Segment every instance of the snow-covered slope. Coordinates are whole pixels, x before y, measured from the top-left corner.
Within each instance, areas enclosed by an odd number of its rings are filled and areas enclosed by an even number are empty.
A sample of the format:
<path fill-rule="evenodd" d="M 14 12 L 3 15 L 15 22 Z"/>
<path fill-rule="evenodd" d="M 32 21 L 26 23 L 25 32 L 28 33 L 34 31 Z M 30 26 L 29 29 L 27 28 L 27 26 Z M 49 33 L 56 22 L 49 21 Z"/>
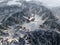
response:
<path fill-rule="evenodd" d="M 36 2 L 28 1 L 27 3 L 26 1 L 19 2 L 21 3 L 21 5 L 16 5 L 13 3 L 14 5 L 11 4 L 11 5 L 5 5 L 5 6 L 2 6 L 0 7 L 0 18 L 1 20 L 0 20 L 0 29 L 1 31 L 0 32 L 1 37 L 0 38 L 1 38 L 2 44 L 4 44 L 5 43 L 7 45 L 6 43 L 10 44 L 10 45 L 13 45 L 14 44 L 14 45 L 20 45 L 21 43 L 22 45 L 24 44 L 24 45 L 29 45 L 30 44 L 30 45 L 44 45 L 45 44 L 45 45 L 53 45 L 54 44 L 54 45 L 60 45 L 60 44 L 57 44 L 57 43 L 60 43 L 60 39 L 59 38 L 60 37 L 60 34 L 58 33 L 58 30 L 60 30 L 59 26 L 60 27 L 60 25 L 57 18 L 53 15 L 53 13 L 46 7 L 41 4 Z M 31 41 L 32 40 L 31 44 L 29 43 L 29 44 L 25 44 L 30 41 L 29 40 Z M 41 40 L 45 40 L 46 42 L 45 43 L 42 43 L 42 41 Z M 51 37 L 51 39 L 53 42 L 50 42 L 50 38 L 48 36 L 50 36 Z M 31 40 L 30 39 L 26 40 L 26 38 L 31 38 Z M 35 44 L 35 41 L 37 41 L 37 43 Z M 32 35 L 30 36 L 31 33 Z M 55 32 L 57 33 L 55 34 Z M 46 33 L 48 34 L 46 35 Z M 55 36 L 57 37 L 55 38 Z M 38 33 L 38 35 L 37 34 Z M 6 34 L 4 35 L 4 34 Z M 40 35 L 40 34 L 42 34 Z M 5 35 L 7 35 L 5 36 Z M 41 36 L 43 36 L 41 37 Z M 55 39 L 57 39 L 55 40 Z M 4 42 L 4 41 L 6 41 Z M 7 42 L 5 43 L 5 42 Z M 44 30 L 44 31 L 43 30 Z M 52 30 L 53 30 L 53 31 Z M 57 32 L 56 31 L 57 31 Z M 52 34 L 53 33 L 53 34 Z M 35 34 L 36 34 L 36 35 Z M 50 35 L 51 34 L 51 35 Z M 38 35 L 39 35 L 39 36 Z M 45 36 L 46 36 L 46 37 Z M 48 37 L 48 38 L 47 38 Z M 37 39 L 36 38 L 37 38 Z M 2 40 L 3 40 L 3 41 Z M 27 41 L 27 42 L 26 42 Z"/>

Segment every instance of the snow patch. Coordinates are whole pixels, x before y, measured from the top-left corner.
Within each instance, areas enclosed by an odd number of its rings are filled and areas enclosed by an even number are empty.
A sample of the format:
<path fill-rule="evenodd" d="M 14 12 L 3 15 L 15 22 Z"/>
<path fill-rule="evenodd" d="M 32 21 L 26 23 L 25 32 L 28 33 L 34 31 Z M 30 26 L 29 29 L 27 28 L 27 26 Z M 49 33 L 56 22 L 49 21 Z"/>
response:
<path fill-rule="evenodd" d="M 26 27 L 26 29 L 29 29 L 29 31 L 36 30 L 34 29 L 39 29 L 39 25 L 41 25 L 47 20 L 42 20 L 42 17 L 41 17 L 37 15 L 35 15 L 34 19 L 35 17 L 35 20 L 30 22 L 31 23 L 25 23 L 21 26 Z"/>

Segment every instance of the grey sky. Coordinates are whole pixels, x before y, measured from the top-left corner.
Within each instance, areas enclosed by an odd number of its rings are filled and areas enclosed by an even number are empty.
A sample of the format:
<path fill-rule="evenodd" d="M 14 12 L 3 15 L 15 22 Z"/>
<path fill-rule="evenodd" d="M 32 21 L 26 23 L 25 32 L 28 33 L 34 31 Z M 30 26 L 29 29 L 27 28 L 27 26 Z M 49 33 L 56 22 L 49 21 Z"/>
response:
<path fill-rule="evenodd" d="M 40 0 L 43 4 L 47 6 L 52 7 L 60 6 L 60 0 Z"/>

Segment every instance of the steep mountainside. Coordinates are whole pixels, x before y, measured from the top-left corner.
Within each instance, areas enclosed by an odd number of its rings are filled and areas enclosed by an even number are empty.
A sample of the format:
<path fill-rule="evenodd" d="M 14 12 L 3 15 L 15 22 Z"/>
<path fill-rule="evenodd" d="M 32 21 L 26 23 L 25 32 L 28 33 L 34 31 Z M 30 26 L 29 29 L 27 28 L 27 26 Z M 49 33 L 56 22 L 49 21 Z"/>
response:
<path fill-rule="evenodd" d="M 39 3 L 35 2 L 28 2 L 24 1 L 19 3 L 23 4 L 21 5 L 8 5 L 0 7 L 0 37 L 1 41 L 0 39 L 0 45 L 60 45 L 60 31 L 59 33 L 60 29 L 60 24 L 58 20 L 51 11 L 52 10 L 50 10 L 46 7 L 45 7 Z"/>

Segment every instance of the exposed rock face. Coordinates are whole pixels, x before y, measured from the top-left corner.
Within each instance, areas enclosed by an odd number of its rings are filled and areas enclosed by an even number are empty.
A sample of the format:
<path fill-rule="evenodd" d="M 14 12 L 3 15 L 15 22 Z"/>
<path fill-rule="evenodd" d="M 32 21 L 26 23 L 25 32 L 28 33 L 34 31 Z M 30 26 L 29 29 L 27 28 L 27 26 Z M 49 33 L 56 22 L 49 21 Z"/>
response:
<path fill-rule="evenodd" d="M 54 31 L 48 30 L 49 31 L 39 29 L 38 31 L 27 32 L 27 34 L 23 37 L 25 38 L 19 38 L 18 43 L 16 40 L 10 41 L 12 42 L 7 42 L 7 40 L 5 41 L 3 41 L 5 40 L 1 41 L 2 45 L 4 44 L 7 45 L 60 45 L 60 33 Z"/>
<path fill-rule="evenodd" d="M 32 45 L 60 45 L 60 34 L 54 31 L 50 31 L 49 29 L 48 31 L 42 30 L 38 30 L 40 31 L 36 31 L 30 32 L 30 33 L 26 35 L 27 44 Z"/>
<path fill-rule="evenodd" d="M 3 18 L 1 19 L 1 22 L 2 24 L 1 24 L 1 28 L 4 28 L 5 29 L 6 27 L 11 26 L 18 24 L 21 25 L 22 24 L 23 26 L 26 26 L 27 29 L 29 27 L 29 25 L 32 25 L 32 23 L 38 27 L 39 27 L 39 25 L 43 26 L 44 28 L 48 27 L 48 28 L 50 28 L 50 29 L 52 28 L 54 29 L 57 28 L 59 30 L 60 29 L 59 27 L 60 27 L 60 25 L 58 24 L 57 20 L 54 15 L 52 14 L 52 12 L 48 9 L 40 4 L 38 4 L 33 2 L 24 2 L 22 3 L 22 6 L 4 6 L 4 7 L 0 7 L 1 9 L 0 11 L 2 12 L 0 13 L 1 15 L 3 15 Z M 24 25 L 24 24 L 27 24 L 27 25 Z M 2 13 L 3 10 L 3 13 Z M 7 8 L 7 7 L 9 7 Z M 36 24 L 36 23 L 38 23 Z M 7 12 L 6 11 L 7 11 Z M 2 14 L 1 13 L 2 13 Z M 53 24 L 54 23 L 54 24 Z M 53 25 L 52 25 L 53 24 Z M 4 27 L 5 27 L 5 28 Z M 35 30 L 35 29 L 34 30 Z"/>
<path fill-rule="evenodd" d="M 0 36 L 1 40 L 0 41 L 1 45 L 5 45 L 3 44 L 8 45 L 60 45 L 60 33 L 59 33 L 55 31 L 60 30 L 60 25 L 57 18 L 55 17 L 51 11 L 42 5 L 38 3 L 32 2 L 27 2 L 25 1 L 20 4 L 23 4 L 19 6 L 15 5 L 8 6 L 8 5 L 0 7 L 0 20 L 1 18 L 0 23 L 0 30 L 1 28 L 0 32 Z"/>

